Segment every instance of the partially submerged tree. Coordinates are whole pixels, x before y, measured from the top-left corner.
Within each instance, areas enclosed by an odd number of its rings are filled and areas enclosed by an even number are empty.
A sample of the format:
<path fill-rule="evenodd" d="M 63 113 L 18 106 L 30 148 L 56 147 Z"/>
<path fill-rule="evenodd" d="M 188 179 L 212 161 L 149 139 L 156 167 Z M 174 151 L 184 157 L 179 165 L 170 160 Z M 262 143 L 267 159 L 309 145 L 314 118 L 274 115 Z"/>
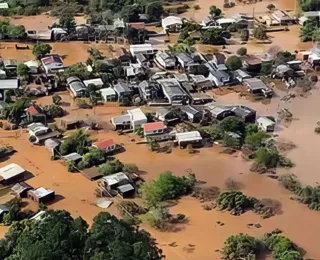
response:
<path fill-rule="evenodd" d="M 222 29 L 216 28 L 212 28 L 207 30 L 206 30 L 203 35 L 201 39 L 201 42 L 204 44 L 218 45 L 222 45 L 226 43 L 226 42 L 223 36 L 224 36 L 224 30 Z"/>
<path fill-rule="evenodd" d="M 75 17 L 74 19 L 74 14 L 69 12 L 63 12 L 60 17 L 59 20 L 59 26 L 60 24 L 61 28 L 66 29 L 69 33 L 75 30 L 76 26 Z"/>
<path fill-rule="evenodd" d="M 227 59 L 226 64 L 230 69 L 234 71 L 235 70 L 242 68 L 242 62 L 240 58 L 238 56 L 234 55 L 232 56 L 231 56 Z"/>
<path fill-rule="evenodd" d="M 50 53 L 52 49 L 52 48 L 49 44 L 41 42 L 38 42 L 33 46 L 32 51 L 33 55 L 38 59 L 40 60 L 42 58 L 46 55 Z"/>
<path fill-rule="evenodd" d="M 117 160 L 108 161 L 105 163 L 100 165 L 99 167 L 99 171 L 102 175 L 106 176 L 120 172 L 122 172 L 124 166 L 122 162 L 116 159 Z"/>
<path fill-rule="evenodd" d="M 248 197 L 240 191 L 227 191 L 220 193 L 217 199 L 217 203 L 220 209 L 222 210 L 226 210 L 230 211 L 234 214 L 238 215 L 243 213 L 247 210 L 253 208 L 254 204 L 257 200 L 254 198 Z"/>
<path fill-rule="evenodd" d="M 256 39 L 261 40 L 267 40 L 268 38 L 266 31 L 266 30 L 265 26 L 261 25 L 260 25 L 254 29 L 253 34 Z"/>
<path fill-rule="evenodd" d="M 59 105 L 62 99 L 61 96 L 57 95 L 59 94 L 55 94 L 52 96 L 52 100 L 55 105 Z"/>
<path fill-rule="evenodd" d="M 89 135 L 83 132 L 83 130 L 78 130 L 74 133 L 63 142 L 62 143 L 60 147 L 60 152 L 62 155 L 66 155 L 71 153 L 76 152 L 80 154 L 84 154 L 88 151 L 88 147 L 92 144 L 89 138 Z"/>
<path fill-rule="evenodd" d="M 29 71 L 29 67 L 27 65 L 23 64 L 19 64 L 17 67 L 17 75 L 24 77 L 28 76 Z"/>
<path fill-rule="evenodd" d="M 221 9 L 217 8 L 218 7 L 214 5 L 210 7 L 209 12 L 210 15 L 215 18 L 219 17 L 223 14 L 222 13 Z"/>
<path fill-rule="evenodd" d="M 145 12 L 147 16 L 150 21 L 158 21 L 160 19 L 164 12 L 163 3 L 160 1 L 156 1 L 154 2 L 150 2 L 150 3 L 146 5 L 146 10 Z"/>

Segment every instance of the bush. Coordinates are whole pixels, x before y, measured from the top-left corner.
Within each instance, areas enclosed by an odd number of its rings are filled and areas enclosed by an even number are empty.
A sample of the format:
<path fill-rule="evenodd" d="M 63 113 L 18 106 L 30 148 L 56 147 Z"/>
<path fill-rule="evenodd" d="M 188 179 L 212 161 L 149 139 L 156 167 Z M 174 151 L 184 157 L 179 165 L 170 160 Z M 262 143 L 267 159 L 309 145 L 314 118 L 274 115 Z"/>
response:
<path fill-rule="evenodd" d="M 276 8 L 274 4 L 270 4 L 266 7 L 270 10 L 272 10 Z"/>
<path fill-rule="evenodd" d="M 261 247 L 259 241 L 253 237 L 250 236 L 246 234 L 242 234 L 238 235 L 233 235 L 227 238 L 227 239 L 224 244 L 224 247 L 222 251 L 223 257 L 223 259 L 227 260 L 242 259 L 256 259 L 256 257 L 259 253 L 261 251 Z"/>
<path fill-rule="evenodd" d="M 301 184 L 300 182 L 294 174 L 284 174 L 286 175 L 282 175 L 277 179 L 280 181 L 281 185 L 285 187 L 287 189 L 295 193 L 299 192 L 301 189 Z"/>
<path fill-rule="evenodd" d="M 193 190 L 196 180 L 194 174 L 190 174 L 186 176 L 181 177 L 175 176 L 169 171 L 165 171 L 159 175 L 156 179 L 149 181 L 143 184 L 141 188 L 142 197 L 148 205 L 153 206 L 158 204 L 163 201 L 169 200 L 176 199 L 181 196 L 189 193 Z"/>
<path fill-rule="evenodd" d="M 55 105 L 59 105 L 59 103 L 60 103 L 62 99 L 61 96 L 57 95 L 59 94 L 55 94 L 52 96 L 52 100 Z"/>
<path fill-rule="evenodd" d="M 226 188 L 229 190 L 237 190 L 241 189 L 243 185 L 241 185 L 243 184 L 232 177 L 230 177 L 226 179 L 225 184 Z"/>
<path fill-rule="evenodd" d="M 222 120 L 220 124 L 220 129 L 224 132 L 231 132 L 236 133 L 242 135 L 244 135 L 245 131 L 245 123 L 240 119 L 236 117 L 232 116 L 233 117 L 228 117 Z"/>
<path fill-rule="evenodd" d="M 246 136 L 245 142 L 251 149 L 256 150 L 263 146 L 263 141 L 269 137 L 269 135 L 263 131 L 258 131 L 257 133 L 253 133 L 249 135 Z"/>
<path fill-rule="evenodd" d="M 105 176 L 113 174 L 120 172 L 122 172 L 124 166 L 122 162 L 116 159 L 117 160 L 110 161 L 103 164 L 99 166 L 99 172 L 103 175 Z"/>
<path fill-rule="evenodd" d="M 288 254 L 288 251 L 294 251 L 296 250 L 296 246 L 294 245 L 290 239 L 281 235 L 275 235 L 268 237 L 265 241 L 265 243 L 267 247 L 272 253 L 276 260 L 277 259 L 288 259 L 286 258 L 282 258 L 283 254 Z M 302 259 L 301 256 L 300 254 L 300 259 Z"/>
<path fill-rule="evenodd" d="M 87 167 L 85 168 L 89 168 L 93 166 L 97 166 L 105 162 L 107 157 L 105 151 L 98 149 L 94 147 L 90 147 L 89 150 L 89 152 L 83 155 L 83 159 L 82 160 Z"/>
<path fill-rule="evenodd" d="M 74 161 L 67 161 L 67 168 L 69 172 L 78 172 L 78 170 Z"/>
<path fill-rule="evenodd" d="M 170 214 L 167 206 L 163 204 L 157 204 L 157 205 L 150 208 L 148 212 L 144 215 L 140 216 L 141 221 L 148 224 L 155 228 L 160 229 L 165 229 L 168 223 Z"/>
<path fill-rule="evenodd" d="M 38 7 L 32 6 L 27 6 L 26 8 L 25 6 L 24 15 L 29 16 L 36 15 L 40 14 L 40 9 Z"/>
<path fill-rule="evenodd" d="M 33 47 L 32 52 L 35 57 L 40 60 L 42 58 L 46 55 L 50 53 L 52 49 L 52 48 L 49 44 L 38 41 Z"/>
<path fill-rule="evenodd" d="M 247 49 L 243 47 L 237 50 L 237 54 L 241 56 L 247 55 Z"/>
<path fill-rule="evenodd" d="M 64 116 L 65 112 L 60 106 L 53 104 L 49 105 L 48 105 L 43 108 L 44 111 L 46 115 L 50 118 L 56 118 Z"/>
<path fill-rule="evenodd" d="M 241 59 L 237 56 L 233 55 L 234 56 L 231 56 L 227 59 L 226 64 L 228 67 L 230 69 L 234 71 L 238 69 L 242 68 L 242 63 Z"/>
<path fill-rule="evenodd" d="M 128 173 L 136 173 L 138 172 L 138 168 L 136 164 L 125 164 L 123 167 L 123 172 Z"/>
<path fill-rule="evenodd" d="M 245 127 L 245 135 L 247 136 L 258 132 L 259 130 L 258 125 L 256 124 L 247 124 Z"/>
<path fill-rule="evenodd" d="M 23 64 L 19 64 L 17 67 L 17 75 L 21 76 L 25 76 L 24 77 L 28 75 L 29 69 L 29 67 L 27 65 Z"/>
<path fill-rule="evenodd" d="M 242 145 L 241 139 L 234 137 L 227 133 L 228 134 L 225 134 L 223 138 L 223 142 L 224 146 L 229 147 L 236 149 L 240 149 Z"/>
<path fill-rule="evenodd" d="M 219 207 L 221 210 L 225 210 L 232 211 L 232 213 L 237 214 L 241 214 L 245 212 L 247 210 L 253 208 L 254 204 L 256 200 L 257 199 L 248 197 L 241 192 L 239 191 L 227 191 L 220 193 L 220 194 L 217 199 L 217 203 Z"/>
<path fill-rule="evenodd" d="M 63 142 L 62 143 L 60 147 L 60 152 L 62 155 L 66 155 L 71 153 L 76 152 L 82 155 L 86 153 L 88 151 L 88 147 L 91 146 L 91 142 L 89 139 L 89 135 L 85 133 L 81 130 L 77 130 L 76 132 L 69 137 Z"/>
<path fill-rule="evenodd" d="M 261 70 L 260 72 L 261 74 L 266 76 L 271 74 L 273 69 L 272 61 L 265 61 L 267 62 L 263 62 L 261 65 Z"/>
<path fill-rule="evenodd" d="M 223 138 L 223 132 L 218 124 L 215 125 L 207 126 L 201 128 L 200 130 L 209 135 L 210 135 L 210 137 L 214 140 L 219 140 Z"/>
<path fill-rule="evenodd" d="M 256 39 L 261 40 L 267 40 L 268 38 L 266 31 L 266 29 L 263 25 L 259 25 L 258 27 L 254 29 L 253 34 Z"/>
<path fill-rule="evenodd" d="M 299 200 L 303 203 L 308 205 L 309 208 L 315 210 L 320 210 L 320 188 L 319 186 L 315 187 L 307 186 L 300 190 L 298 194 L 300 198 Z"/>
<path fill-rule="evenodd" d="M 200 10 L 202 8 L 197 4 L 195 5 L 193 5 L 194 10 Z"/>
<path fill-rule="evenodd" d="M 280 156 L 277 150 L 275 149 L 260 148 L 257 152 L 256 155 L 256 163 L 257 161 L 258 165 L 261 165 L 267 168 L 268 169 L 277 167 L 280 159 Z"/>

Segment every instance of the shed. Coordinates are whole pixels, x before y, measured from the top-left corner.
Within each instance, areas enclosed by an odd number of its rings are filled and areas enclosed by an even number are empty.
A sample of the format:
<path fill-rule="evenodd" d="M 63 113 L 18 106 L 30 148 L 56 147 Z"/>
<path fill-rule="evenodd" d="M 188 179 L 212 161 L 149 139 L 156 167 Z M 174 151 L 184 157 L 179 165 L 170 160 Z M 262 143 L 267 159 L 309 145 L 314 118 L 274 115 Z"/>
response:
<path fill-rule="evenodd" d="M 112 102 L 116 101 L 117 97 L 116 99 L 116 93 L 114 89 L 109 87 L 110 88 L 104 88 L 99 90 L 101 94 L 104 101 L 108 102 L 108 101 Z"/>
<path fill-rule="evenodd" d="M 275 121 L 273 117 L 270 117 L 262 116 L 257 119 L 257 124 L 259 128 L 267 132 L 273 132 L 275 128 Z"/>
<path fill-rule="evenodd" d="M 176 133 L 176 138 L 180 147 L 185 147 L 189 144 L 191 144 L 200 143 L 202 140 L 201 134 L 197 131 L 190 131 L 192 132 L 188 132 Z"/>
<path fill-rule="evenodd" d="M 71 153 L 62 157 L 63 159 L 67 161 L 71 161 L 76 162 L 82 160 L 82 156 L 79 154 L 75 152 L 73 153 Z"/>
<path fill-rule="evenodd" d="M 123 184 L 125 185 L 118 186 L 117 189 L 120 195 L 124 198 L 128 198 L 133 196 L 135 192 L 135 190 L 133 186 L 131 185 L 133 184 Z"/>
<path fill-rule="evenodd" d="M 55 192 L 53 190 L 47 189 L 43 187 L 39 187 L 39 188 L 31 190 L 29 190 L 27 194 L 28 194 L 28 198 L 36 202 L 41 203 L 45 203 L 54 200 L 55 196 Z"/>
<path fill-rule="evenodd" d="M 57 151 L 61 143 L 58 139 L 50 138 L 44 141 L 45 148 L 46 147 L 50 152 L 52 157 L 54 157 L 56 155 L 56 151 Z"/>
<path fill-rule="evenodd" d="M 24 182 L 19 182 L 21 183 L 16 183 L 11 189 L 15 194 L 18 198 L 26 198 L 27 196 L 27 192 L 32 189 L 34 188 L 32 187 L 26 183 Z"/>
<path fill-rule="evenodd" d="M 93 143 L 92 146 L 97 148 L 98 149 L 103 150 L 107 152 L 111 152 L 115 150 L 116 148 L 116 141 L 115 143 L 114 139 L 102 139 L 98 140 L 99 141 Z"/>
<path fill-rule="evenodd" d="M 194 123 L 199 123 L 201 121 L 202 117 L 202 112 L 201 112 L 197 109 L 195 107 L 188 105 L 189 106 L 184 106 L 180 108 L 182 112 L 186 113 L 188 120 Z"/>
<path fill-rule="evenodd" d="M 9 209 L 6 205 L 0 204 L 0 222 L 4 221 L 3 220 L 4 214 L 9 213 Z"/>
<path fill-rule="evenodd" d="M 83 175 L 84 176 L 88 179 L 92 181 L 99 179 L 103 176 L 102 175 L 99 171 L 97 167 L 90 167 L 92 168 L 88 168 L 81 171 L 81 172 Z"/>
<path fill-rule="evenodd" d="M 162 20 L 162 24 L 163 32 L 179 32 L 181 30 L 182 26 L 182 19 L 180 17 L 176 16 L 169 16 L 163 19 Z"/>
<path fill-rule="evenodd" d="M 157 134 L 161 134 L 165 132 L 166 126 L 163 121 L 161 121 L 157 122 L 147 123 L 143 125 L 144 132 L 144 136 L 154 135 Z"/>
<path fill-rule="evenodd" d="M 12 163 L 0 168 L 0 183 L 4 185 L 9 185 L 15 183 L 24 178 L 25 169 L 24 169 L 20 166 L 14 163 Z"/>

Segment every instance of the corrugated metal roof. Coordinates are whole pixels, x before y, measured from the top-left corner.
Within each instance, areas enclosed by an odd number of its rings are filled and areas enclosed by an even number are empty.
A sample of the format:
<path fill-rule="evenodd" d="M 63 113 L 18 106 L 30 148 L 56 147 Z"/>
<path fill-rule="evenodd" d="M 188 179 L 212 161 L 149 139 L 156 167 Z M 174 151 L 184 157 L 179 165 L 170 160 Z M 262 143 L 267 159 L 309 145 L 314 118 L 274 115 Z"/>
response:
<path fill-rule="evenodd" d="M 17 89 L 19 85 L 18 83 L 18 79 L 0 79 L 0 89 Z"/>
<path fill-rule="evenodd" d="M 14 163 L 10 163 L 12 164 L 7 165 L 4 167 L 0 168 L 0 177 L 5 180 L 9 179 L 15 176 L 17 176 L 21 174 L 26 171 L 22 168 L 22 167 Z"/>
<path fill-rule="evenodd" d="M 193 141 L 202 140 L 202 138 L 199 132 L 197 131 L 192 131 L 190 132 L 176 133 L 176 137 L 179 142 Z"/>

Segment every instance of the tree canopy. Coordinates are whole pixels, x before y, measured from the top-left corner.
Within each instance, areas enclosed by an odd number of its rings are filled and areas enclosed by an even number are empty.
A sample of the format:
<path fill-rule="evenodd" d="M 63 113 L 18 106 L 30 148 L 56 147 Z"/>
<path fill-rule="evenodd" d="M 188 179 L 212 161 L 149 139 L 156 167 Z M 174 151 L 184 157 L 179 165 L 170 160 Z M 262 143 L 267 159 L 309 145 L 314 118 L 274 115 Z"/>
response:
<path fill-rule="evenodd" d="M 223 36 L 224 34 L 224 30 L 222 29 L 216 28 L 213 28 L 206 30 L 203 35 L 201 39 L 201 42 L 204 44 L 221 45 L 226 43 L 226 42 Z"/>
<path fill-rule="evenodd" d="M 85 154 L 88 150 L 88 146 L 92 145 L 91 144 L 91 142 L 89 138 L 89 135 L 85 133 L 81 130 L 78 130 L 74 133 L 63 142 L 62 143 L 60 147 L 60 152 L 62 155 L 66 155 L 71 153 L 76 152 L 82 155 L 83 154 Z"/>
<path fill-rule="evenodd" d="M 162 1 L 154 1 L 156 2 L 151 2 L 146 5 L 146 10 L 145 12 L 147 16 L 150 21 L 158 21 L 161 17 L 164 12 L 163 4 Z"/>
<path fill-rule="evenodd" d="M 38 59 L 44 58 L 43 57 L 51 52 L 52 48 L 49 44 L 42 42 L 39 41 L 33 46 L 32 51 L 33 55 Z"/>
<path fill-rule="evenodd" d="M 88 231 L 88 224 L 80 217 L 74 220 L 69 213 L 65 211 L 57 210 L 59 211 L 48 211 L 37 221 L 32 221 L 26 220 L 13 223 L 4 239 L 0 240 L 0 259 L 9 260 L 54 259 L 75 259 L 73 260 L 111 259 L 152 260 L 159 260 L 163 258 L 162 252 L 151 238 L 149 234 L 142 230 L 134 228 L 106 212 L 102 212 L 94 218 L 92 227 Z"/>
<path fill-rule="evenodd" d="M 231 70 L 236 70 L 242 68 L 242 62 L 240 58 L 238 56 L 234 55 L 232 56 L 231 56 L 227 59 L 226 64 Z"/>
<path fill-rule="evenodd" d="M 20 76 L 27 76 L 29 71 L 29 67 L 27 65 L 23 64 L 19 64 L 17 67 L 17 74 Z"/>
<path fill-rule="evenodd" d="M 245 131 L 245 124 L 242 120 L 237 117 L 232 116 L 226 118 L 221 121 L 220 126 L 221 130 L 225 132 L 232 132 L 244 135 Z"/>
<path fill-rule="evenodd" d="M 61 28 L 65 29 L 69 32 L 75 30 L 76 26 L 75 17 L 74 19 L 74 14 L 72 13 L 67 12 L 63 12 L 60 17 L 59 20 L 59 24 L 61 27 Z"/>
<path fill-rule="evenodd" d="M 209 12 L 210 15 L 216 18 L 217 17 L 221 16 L 222 12 L 221 9 L 217 8 L 218 7 L 214 5 L 210 7 Z"/>

